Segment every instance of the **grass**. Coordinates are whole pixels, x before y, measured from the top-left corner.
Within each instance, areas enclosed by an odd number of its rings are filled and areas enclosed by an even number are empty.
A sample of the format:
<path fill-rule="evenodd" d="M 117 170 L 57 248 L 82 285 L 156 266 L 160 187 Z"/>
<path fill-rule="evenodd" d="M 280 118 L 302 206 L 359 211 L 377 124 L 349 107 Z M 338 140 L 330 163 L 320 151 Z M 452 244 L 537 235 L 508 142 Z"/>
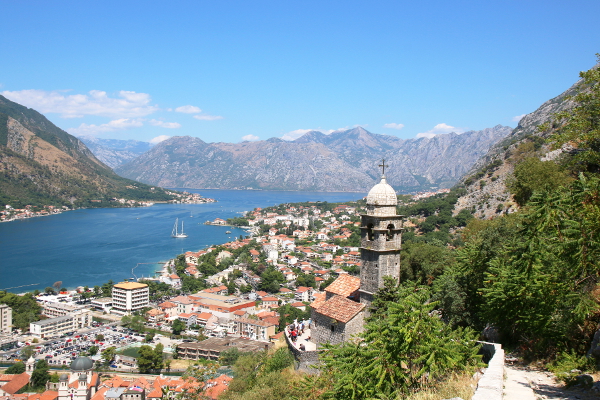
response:
<path fill-rule="evenodd" d="M 459 375 L 453 375 L 445 381 L 440 382 L 434 387 L 424 389 L 407 397 L 406 400 L 431 400 L 448 399 L 456 397 L 459 397 L 463 399 L 471 399 L 477 386 L 477 381 L 469 374 L 461 374 Z"/>

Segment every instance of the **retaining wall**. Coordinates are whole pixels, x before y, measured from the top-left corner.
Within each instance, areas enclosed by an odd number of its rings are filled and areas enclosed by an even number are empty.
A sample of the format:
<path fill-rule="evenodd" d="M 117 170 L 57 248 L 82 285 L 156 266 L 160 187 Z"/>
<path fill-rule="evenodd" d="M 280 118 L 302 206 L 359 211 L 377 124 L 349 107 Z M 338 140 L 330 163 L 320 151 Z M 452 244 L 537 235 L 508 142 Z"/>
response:
<path fill-rule="evenodd" d="M 488 367 L 483 375 L 480 379 L 475 393 L 472 398 L 472 400 L 503 400 L 504 369 L 504 351 L 501 345 L 496 343 L 482 342 L 482 351 L 484 354 L 484 358 L 491 356 L 488 363 Z"/>

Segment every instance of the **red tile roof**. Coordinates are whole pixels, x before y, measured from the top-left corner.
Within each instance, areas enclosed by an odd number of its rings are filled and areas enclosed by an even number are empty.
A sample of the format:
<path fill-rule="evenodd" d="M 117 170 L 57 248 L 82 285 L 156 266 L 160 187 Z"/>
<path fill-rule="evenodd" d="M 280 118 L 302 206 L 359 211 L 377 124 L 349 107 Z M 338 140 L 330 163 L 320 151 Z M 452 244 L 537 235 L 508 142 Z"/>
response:
<path fill-rule="evenodd" d="M 315 300 L 310 304 L 310 307 L 316 310 L 317 309 L 324 303 L 326 298 L 326 294 L 324 293 L 318 293 L 314 294 L 314 296 Z"/>
<path fill-rule="evenodd" d="M 364 309 L 365 305 L 348 299 L 338 295 L 334 295 L 333 297 L 323 303 L 319 308 L 315 310 L 318 313 L 346 324 L 348 322 Z"/>
<path fill-rule="evenodd" d="M 354 294 L 360 287 L 360 279 L 361 278 L 346 274 L 342 274 L 332 283 L 324 290 L 327 292 L 332 294 L 339 295 L 344 297 L 348 297 Z"/>
<path fill-rule="evenodd" d="M 25 372 L 14 376 L 11 381 L 7 383 L 0 388 L 7 393 L 13 395 L 22 388 L 29 382 L 30 376 Z"/>

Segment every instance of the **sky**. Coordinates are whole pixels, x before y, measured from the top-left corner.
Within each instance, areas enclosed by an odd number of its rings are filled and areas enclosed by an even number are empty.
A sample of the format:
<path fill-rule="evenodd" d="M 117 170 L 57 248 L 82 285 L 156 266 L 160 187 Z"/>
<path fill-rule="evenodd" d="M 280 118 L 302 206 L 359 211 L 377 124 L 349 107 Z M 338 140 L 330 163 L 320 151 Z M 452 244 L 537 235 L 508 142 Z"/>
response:
<path fill-rule="evenodd" d="M 562 93 L 577 81 L 579 72 L 594 67 L 600 48 L 600 0 L 404 1 L 199 1 L 26 1 L 0 0 L 0 95 L 40 112 L 55 124 L 73 135 L 158 142 L 172 136 L 195 136 L 207 142 L 234 142 L 264 140 L 275 137 L 291 140 L 312 129 L 326 133 L 361 126 L 372 132 L 406 139 L 489 128 L 499 124 L 514 127 L 521 116 L 536 110 L 543 102 Z"/>

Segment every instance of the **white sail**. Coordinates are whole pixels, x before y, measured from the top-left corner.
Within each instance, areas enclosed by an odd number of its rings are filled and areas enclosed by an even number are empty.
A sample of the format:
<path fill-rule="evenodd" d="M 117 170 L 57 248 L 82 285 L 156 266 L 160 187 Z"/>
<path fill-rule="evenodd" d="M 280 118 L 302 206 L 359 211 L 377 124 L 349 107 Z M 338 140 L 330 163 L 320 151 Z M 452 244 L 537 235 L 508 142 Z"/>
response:
<path fill-rule="evenodd" d="M 172 235 L 170 235 L 174 238 L 184 238 L 188 237 L 188 235 L 184 233 L 183 220 L 182 223 L 181 232 L 178 231 L 178 219 L 177 217 L 172 231 Z"/>

